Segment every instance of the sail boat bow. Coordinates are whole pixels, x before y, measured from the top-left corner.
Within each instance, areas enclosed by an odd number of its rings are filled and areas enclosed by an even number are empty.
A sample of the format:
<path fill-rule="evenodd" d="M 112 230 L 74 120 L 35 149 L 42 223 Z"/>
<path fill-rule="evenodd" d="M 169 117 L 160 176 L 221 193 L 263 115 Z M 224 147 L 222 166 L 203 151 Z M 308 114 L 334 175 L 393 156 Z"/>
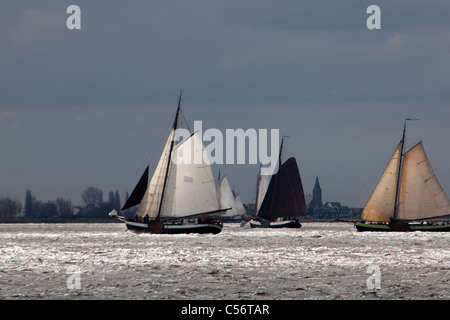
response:
<path fill-rule="evenodd" d="M 432 169 L 421 141 L 403 154 L 403 148 L 405 139 L 406 123 L 406 119 L 401 140 L 389 162 L 384 172 L 367 203 L 360 217 L 363 221 L 354 224 L 358 231 L 450 231 L 450 223 L 437 224 L 426 220 L 450 216 L 450 201 Z"/>
<path fill-rule="evenodd" d="M 209 215 L 225 214 L 227 209 L 220 208 L 215 190 L 215 184 L 209 159 L 199 132 L 195 133 L 184 141 L 175 146 L 176 137 L 175 137 L 180 110 L 181 94 L 180 94 L 177 110 L 174 121 L 160 158 L 152 177 L 148 186 L 148 166 L 122 210 L 138 205 L 134 218 L 130 219 L 118 217 L 130 230 L 154 233 L 217 233 L 221 232 L 223 225 Z"/>

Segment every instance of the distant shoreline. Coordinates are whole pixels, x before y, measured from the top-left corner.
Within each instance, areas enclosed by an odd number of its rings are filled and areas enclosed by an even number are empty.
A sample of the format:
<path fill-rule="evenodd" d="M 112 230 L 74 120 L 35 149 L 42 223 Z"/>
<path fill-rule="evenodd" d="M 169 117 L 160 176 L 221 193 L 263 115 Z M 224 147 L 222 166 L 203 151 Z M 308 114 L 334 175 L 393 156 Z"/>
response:
<path fill-rule="evenodd" d="M 41 223 L 45 224 L 60 223 L 123 223 L 116 219 L 107 219 L 109 218 L 103 219 L 36 219 L 14 218 L 0 218 L 0 224 L 33 223 Z M 350 220 L 344 219 L 300 219 L 300 223 L 317 222 L 337 222 L 350 223 L 354 223 L 358 220 L 348 219 Z M 226 222 L 229 223 L 240 223 L 241 221 L 235 222 Z"/>
<path fill-rule="evenodd" d="M 10 219 L 4 218 L 5 219 L 0 219 L 0 224 L 4 224 L 27 223 L 43 223 L 47 224 L 58 223 L 121 223 L 121 222 L 115 219 L 28 219 L 14 218 Z"/>

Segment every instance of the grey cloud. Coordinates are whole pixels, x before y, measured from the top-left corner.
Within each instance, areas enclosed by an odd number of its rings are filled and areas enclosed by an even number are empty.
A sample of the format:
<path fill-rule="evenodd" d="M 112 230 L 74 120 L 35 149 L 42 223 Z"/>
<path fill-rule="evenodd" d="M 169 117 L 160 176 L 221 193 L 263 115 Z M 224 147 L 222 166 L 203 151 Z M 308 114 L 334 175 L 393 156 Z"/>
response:
<path fill-rule="evenodd" d="M 209 127 L 226 128 L 280 128 L 282 134 L 290 135 L 291 154 L 298 156 L 306 191 L 322 171 L 329 177 L 330 200 L 348 199 L 351 192 L 339 186 L 342 181 L 349 181 L 349 190 L 356 189 L 368 167 L 373 167 L 379 153 L 388 154 L 404 116 L 419 117 L 423 120 L 410 130 L 428 140 L 432 162 L 442 181 L 450 181 L 448 173 L 444 171 L 449 152 L 440 152 L 438 144 L 446 150 L 450 70 L 449 1 L 376 1 L 382 11 L 382 30 L 368 31 L 365 25 L 367 17 L 365 10 L 371 1 L 284 1 L 252 0 L 214 1 L 206 0 L 184 1 L 76 1 L 82 12 L 82 30 L 66 29 L 66 9 L 73 1 L 5 1 L 0 3 L 0 103 L 1 143 L 7 147 L 10 156 L 2 155 L 3 170 L 0 181 L 9 181 L 7 188 L 13 188 L 15 175 L 20 173 L 22 183 L 14 187 L 24 194 L 26 177 L 40 170 L 44 176 L 34 178 L 36 185 L 49 177 L 48 190 L 60 180 L 76 182 L 75 195 L 92 183 L 87 179 L 94 176 L 99 185 L 123 188 L 123 181 L 129 182 L 130 168 L 137 168 L 148 151 L 143 145 L 165 130 L 163 124 L 172 114 L 179 90 L 186 89 L 185 103 L 188 120 L 204 120 Z M 236 185 L 241 187 L 247 201 L 251 201 L 254 184 L 254 168 L 228 167 Z M 62 178 L 61 162 L 71 167 L 73 175 Z M 69 145 L 75 145 L 91 158 L 80 157 Z M 31 154 L 46 165 L 42 167 L 30 160 Z M 356 168 L 355 179 L 347 178 Z M 58 147 L 50 149 L 45 141 Z M 121 154 L 115 157 L 110 150 Z"/>

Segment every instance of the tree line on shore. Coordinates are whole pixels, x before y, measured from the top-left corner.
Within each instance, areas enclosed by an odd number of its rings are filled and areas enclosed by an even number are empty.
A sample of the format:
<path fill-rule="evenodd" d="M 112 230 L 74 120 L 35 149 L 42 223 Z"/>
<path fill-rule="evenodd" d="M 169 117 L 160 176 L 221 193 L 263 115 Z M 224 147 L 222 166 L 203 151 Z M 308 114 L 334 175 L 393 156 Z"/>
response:
<path fill-rule="evenodd" d="M 109 219 L 109 213 L 114 209 L 119 212 L 121 208 L 121 202 L 119 192 L 110 190 L 106 201 L 103 200 L 103 191 L 96 187 L 89 187 L 81 193 L 81 199 L 84 205 L 74 205 L 70 199 L 59 197 L 54 200 L 45 202 L 38 200 L 32 194 L 31 190 L 27 189 L 26 191 L 24 203 L 16 199 L 6 196 L 0 197 L 0 219 L 15 219 L 19 218 L 30 219 L 48 220 L 61 219 Z M 125 200 L 129 197 L 127 192 Z"/>

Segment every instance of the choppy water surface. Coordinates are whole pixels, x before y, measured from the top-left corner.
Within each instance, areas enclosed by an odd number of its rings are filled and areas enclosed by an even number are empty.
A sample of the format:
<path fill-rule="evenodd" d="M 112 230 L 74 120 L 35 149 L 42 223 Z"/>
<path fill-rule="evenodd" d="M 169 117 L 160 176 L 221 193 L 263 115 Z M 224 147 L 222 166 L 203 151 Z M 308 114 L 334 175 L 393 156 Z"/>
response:
<path fill-rule="evenodd" d="M 450 299 L 450 261 L 450 233 L 383 233 L 357 232 L 351 223 L 303 223 L 302 229 L 247 229 L 235 224 L 227 224 L 219 235 L 161 235 L 137 234 L 126 231 L 124 224 L 0 224 L 0 298 L 7 299 Z M 371 266 L 380 270 L 380 289 L 367 287 L 367 279 L 373 275 L 366 270 Z"/>

